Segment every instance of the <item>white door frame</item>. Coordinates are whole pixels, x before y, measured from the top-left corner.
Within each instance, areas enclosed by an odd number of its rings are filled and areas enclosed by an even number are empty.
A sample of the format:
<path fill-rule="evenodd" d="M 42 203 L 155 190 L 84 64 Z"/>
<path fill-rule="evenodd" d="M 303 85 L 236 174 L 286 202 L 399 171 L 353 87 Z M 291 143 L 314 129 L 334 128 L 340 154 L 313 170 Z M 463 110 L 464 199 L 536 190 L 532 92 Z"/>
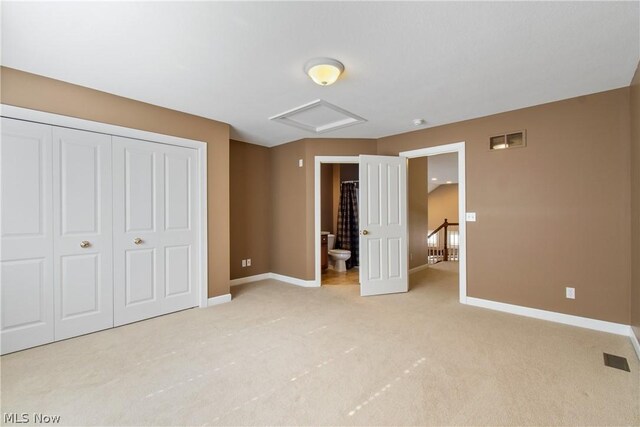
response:
<path fill-rule="evenodd" d="M 321 220 L 321 164 L 359 164 L 359 156 L 315 156 L 314 173 L 314 228 L 314 238 L 315 268 L 315 286 L 321 286 L 321 252 L 320 248 L 321 244 Z"/>
<path fill-rule="evenodd" d="M 200 232 L 199 237 L 200 252 L 199 257 L 199 283 L 198 302 L 200 307 L 207 307 L 208 297 L 208 273 L 207 254 L 208 250 L 207 241 L 208 237 L 207 232 L 207 144 L 204 142 L 150 132 L 66 116 L 18 107 L 0 104 L 0 115 L 3 117 L 93 132 L 142 140 L 152 143 L 159 143 L 189 148 L 197 150 L 199 195 L 197 221 Z"/>
<path fill-rule="evenodd" d="M 459 224 L 459 302 L 463 304 L 467 304 L 467 281 L 466 230 L 466 195 L 465 160 L 465 141 L 460 142 L 418 149 L 399 153 L 400 156 L 408 158 L 428 157 L 441 154 L 454 153 L 458 153 L 458 190 L 459 208 L 458 206 Z"/>

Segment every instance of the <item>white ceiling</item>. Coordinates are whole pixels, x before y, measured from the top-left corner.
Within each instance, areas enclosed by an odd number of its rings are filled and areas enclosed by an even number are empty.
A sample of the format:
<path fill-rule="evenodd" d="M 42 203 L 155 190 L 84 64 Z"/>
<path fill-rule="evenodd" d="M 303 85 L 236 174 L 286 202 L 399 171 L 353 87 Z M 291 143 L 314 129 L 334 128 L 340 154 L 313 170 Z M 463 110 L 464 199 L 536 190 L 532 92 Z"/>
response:
<path fill-rule="evenodd" d="M 639 2 L 401 2 L 141 2 L 3 2 L 2 7 L 2 65 L 230 123 L 233 138 L 271 146 L 313 135 L 269 120 L 270 116 L 321 98 L 367 119 L 366 123 L 328 133 L 324 137 L 379 137 L 414 130 L 412 119 L 423 118 L 433 126 L 629 85 L 639 58 Z M 326 55 L 345 63 L 345 74 L 335 85 L 324 88 L 314 84 L 301 70 L 308 59 Z"/>
<path fill-rule="evenodd" d="M 457 153 L 450 153 L 438 155 L 428 157 L 428 191 L 429 193 L 441 185 L 448 184 L 448 180 L 451 183 L 458 183 L 458 174 Z M 437 179 L 434 182 L 433 178 Z"/>

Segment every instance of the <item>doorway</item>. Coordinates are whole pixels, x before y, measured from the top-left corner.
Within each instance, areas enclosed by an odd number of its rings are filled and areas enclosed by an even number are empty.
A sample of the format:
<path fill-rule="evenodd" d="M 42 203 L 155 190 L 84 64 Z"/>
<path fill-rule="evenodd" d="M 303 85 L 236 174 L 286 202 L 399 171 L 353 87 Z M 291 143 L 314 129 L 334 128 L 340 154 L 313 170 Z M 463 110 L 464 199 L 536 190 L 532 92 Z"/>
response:
<path fill-rule="evenodd" d="M 359 182 L 359 157 L 339 157 L 325 156 L 316 158 L 315 236 L 316 244 L 316 285 L 360 285 L 359 272 L 358 204 Z"/>
<path fill-rule="evenodd" d="M 429 193 L 428 201 L 429 223 L 427 235 L 427 262 L 420 266 L 414 268 L 409 272 L 414 272 L 430 266 L 439 264 L 439 268 L 457 268 L 459 276 L 459 302 L 465 304 L 467 299 L 466 266 L 466 193 L 465 164 L 465 142 L 449 144 L 403 152 L 398 154 L 409 159 L 427 158 Z M 458 206 L 452 207 L 451 201 L 444 202 L 440 200 L 436 202 L 439 206 L 432 215 L 432 201 L 445 198 L 450 199 L 455 186 Z M 453 214 L 452 209 L 456 214 L 455 218 L 450 218 Z M 450 174 L 455 169 L 455 176 Z M 450 164 L 454 162 L 455 168 Z M 453 159 L 454 154 L 458 159 Z"/>

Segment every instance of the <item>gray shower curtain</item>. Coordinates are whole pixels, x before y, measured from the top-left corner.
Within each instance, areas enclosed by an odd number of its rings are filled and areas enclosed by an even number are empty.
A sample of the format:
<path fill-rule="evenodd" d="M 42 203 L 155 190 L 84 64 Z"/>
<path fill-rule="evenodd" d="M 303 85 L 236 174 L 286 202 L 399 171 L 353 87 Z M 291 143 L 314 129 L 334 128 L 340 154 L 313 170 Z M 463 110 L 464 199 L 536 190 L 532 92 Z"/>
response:
<path fill-rule="evenodd" d="M 359 265 L 359 244 L 358 203 L 358 182 L 341 182 L 340 199 L 337 222 L 337 230 L 335 246 L 336 249 L 343 249 L 351 251 L 351 258 L 345 262 L 348 269 Z"/>

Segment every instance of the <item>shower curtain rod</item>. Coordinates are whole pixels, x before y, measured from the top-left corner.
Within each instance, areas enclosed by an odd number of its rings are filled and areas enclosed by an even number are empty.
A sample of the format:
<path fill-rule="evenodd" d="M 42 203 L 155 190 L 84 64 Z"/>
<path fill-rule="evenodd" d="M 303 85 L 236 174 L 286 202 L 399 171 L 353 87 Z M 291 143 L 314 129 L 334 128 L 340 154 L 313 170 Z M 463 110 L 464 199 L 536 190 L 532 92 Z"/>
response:
<path fill-rule="evenodd" d="M 348 181 L 343 181 L 340 183 L 359 183 L 359 180 L 350 180 Z"/>

